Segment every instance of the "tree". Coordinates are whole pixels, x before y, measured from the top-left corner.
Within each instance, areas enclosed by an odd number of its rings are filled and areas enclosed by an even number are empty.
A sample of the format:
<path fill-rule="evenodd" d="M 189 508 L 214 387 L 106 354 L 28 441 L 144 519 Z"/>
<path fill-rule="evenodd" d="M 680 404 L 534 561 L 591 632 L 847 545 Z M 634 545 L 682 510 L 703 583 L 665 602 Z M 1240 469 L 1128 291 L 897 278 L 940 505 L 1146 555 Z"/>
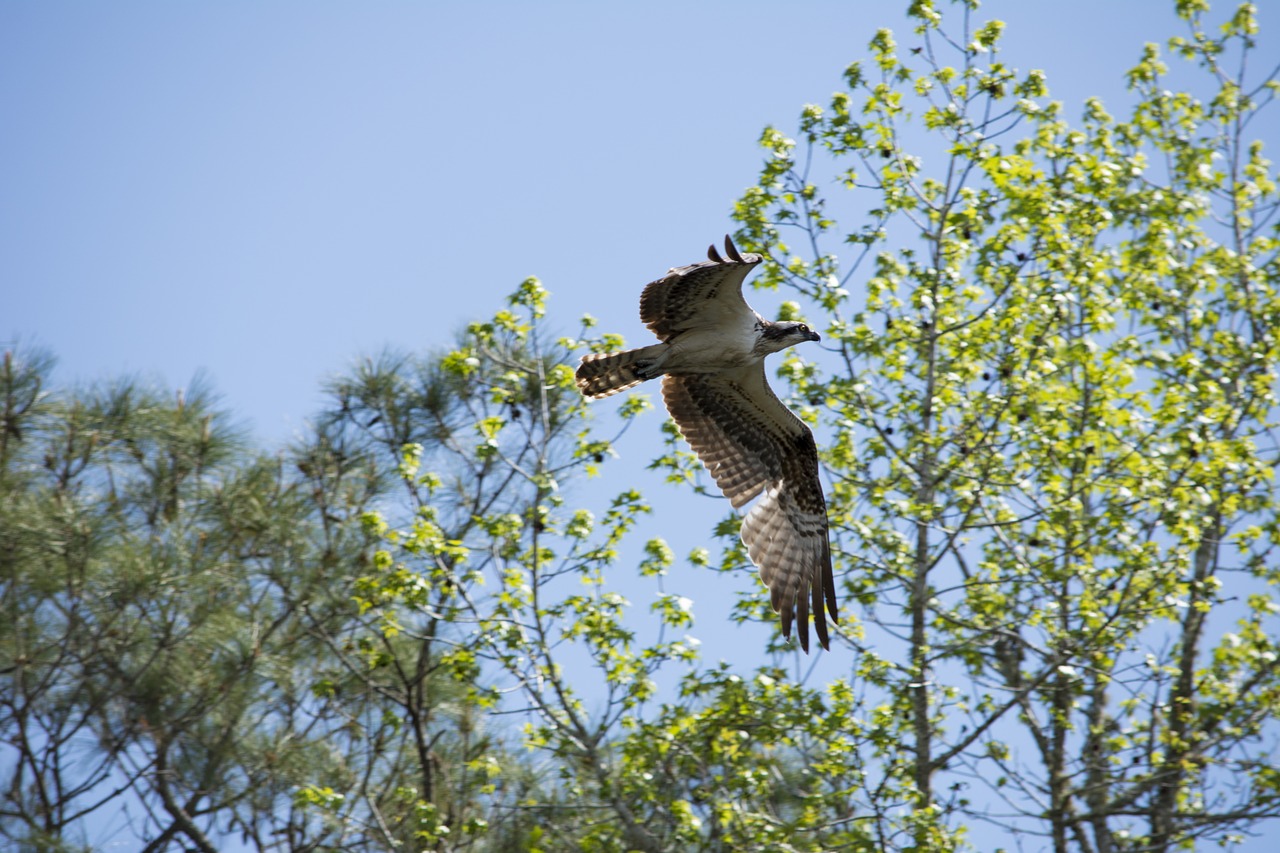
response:
<path fill-rule="evenodd" d="M 1019 73 L 999 61 L 1000 23 L 974 23 L 974 4 L 915 1 L 908 54 L 882 29 L 826 107 L 806 106 L 794 136 L 766 129 L 764 172 L 735 207 L 739 243 L 767 255 L 759 285 L 788 291 L 782 314 L 823 327 L 827 353 L 789 352 L 778 385 L 816 430 L 827 476 L 843 613 L 830 657 L 850 660 L 851 676 L 818 683 L 777 635 L 758 666 L 702 663 L 668 543 L 631 541 L 647 506 L 638 489 L 609 481 L 612 450 L 647 398 L 624 400 L 617 434 L 604 438 L 571 380 L 581 352 L 621 347 L 587 317 L 574 337 L 551 335 L 546 290 L 529 278 L 490 320 L 472 323 L 447 352 L 368 359 L 334 383 L 312 434 L 282 454 L 253 454 L 199 388 L 174 401 L 126 382 L 91 391 L 48 392 L 48 359 L 11 354 L 0 377 L 0 737 L 0 834 L 29 850 L 87 847 L 86 816 L 126 807 L 147 849 L 213 849 L 232 835 L 254 850 L 944 850 L 1016 847 L 1104 853 L 1224 844 L 1280 815 L 1280 775 L 1267 748 L 1278 732 L 1276 549 L 1277 192 L 1273 169 L 1249 131 L 1276 91 L 1276 70 L 1251 77 L 1259 39 L 1253 6 L 1242 5 L 1212 32 L 1206 3 L 1175 4 L 1189 30 L 1167 49 L 1199 82 L 1175 87 L 1158 48 L 1148 45 L 1128 78 L 1133 104 L 1119 120 L 1093 99 L 1072 122 L 1039 72 Z M 654 465 L 678 488 L 699 487 L 698 467 L 671 432 Z M 700 548 L 683 563 L 735 573 L 749 565 L 727 511 L 719 561 Z M 652 613 L 637 614 L 615 580 L 634 571 L 654 587 Z M 776 623 L 756 584 L 739 598 L 735 618 Z"/>
<path fill-rule="evenodd" d="M 1078 128 L 1066 119 L 1039 71 L 1021 77 L 998 61 L 999 22 L 971 26 L 968 4 L 954 35 L 933 3 L 913 3 L 916 69 L 900 59 L 891 33 L 872 39 L 873 69 L 854 64 L 828 109 L 806 107 L 796 141 L 771 128 L 761 139 L 770 156 L 759 183 L 737 205 L 741 241 L 770 256 L 759 283 L 794 293 L 783 318 L 817 313 L 835 345 L 832 357 L 808 363 L 792 352 L 779 372 L 822 437 L 845 595 L 855 613 L 841 634 L 858 661 L 855 680 L 812 686 L 771 665 L 752 672 L 690 666 L 676 695 L 646 714 L 643 687 L 662 665 L 697 659 L 692 650 L 638 643 L 607 593 L 565 598 L 554 592 L 555 565 L 600 577 L 573 543 L 583 529 L 553 491 L 538 491 L 526 525 L 501 528 L 513 540 L 467 545 L 505 585 L 497 607 L 460 593 L 483 677 L 507 679 L 502 690 L 525 696 L 534 719 L 526 741 L 551 752 L 568 787 L 598 818 L 589 828 L 559 810 L 565 849 L 956 849 L 974 832 L 1042 836 L 1053 850 L 1167 850 L 1209 837 L 1225 843 L 1277 814 L 1276 775 L 1260 740 L 1275 733 L 1277 698 L 1271 558 L 1278 534 L 1273 492 L 1276 336 L 1276 192 L 1270 166 L 1246 134 L 1252 116 L 1271 101 L 1275 78 L 1245 79 L 1257 35 L 1251 7 L 1243 6 L 1211 37 L 1201 5 L 1179 5 L 1190 35 L 1170 41 L 1173 54 L 1206 72 L 1206 96 L 1168 92 L 1158 51 L 1149 46 L 1129 77 L 1136 104 L 1125 122 L 1090 100 Z M 588 718 L 564 675 L 580 642 L 610 695 L 609 712 Z M 536 335 L 538 303 L 525 323 L 500 314 L 446 361 L 467 377 L 493 334 Z M 854 231 L 838 229 L 830 185 L 851 190 L 867 223 Z M 677 483 L 697 482 L 697 463 L 676 444 L 656 461 Z M 481 460 L 520 418 L 485 410 Z M 649 542 L 642 571 L 661 574 L 675 561 L 663 542 Z M 722 569 L 746 565 L 730 515 Z M 738 618 L 772 620 L 756 590 L 743 599 Z M 500 402 L 518 374 L 482 384 Z M 505 460 L 537 489 L 548 467 L 520 468 Z M 539 387 L 563 392 L 568 378 L 547 370 Z M 606 545 L 624 530 L 626 516 L 609 518 Z M 923 127 L 920 155 L 909 150 L 913 123 Z M 832 242 L 853 252 L 842 266 Z"/>
<path fill-rule="evenodd" d="M 90 848 L 122 834 L 145 850 L 219 849 L 230 836 L 257 850 L 422 848 L 454 826 L 453 847 L 491 827 L 494 838 L 526 831 L 488 810 L 511 807 L 489 782 L 504 745 L 487 731 L 469 663 L 457 657 L 456 632 L 434 642 L 439 623 L 411 593 L 424 579 L 401 576 L 393 590 L 373 550 L 381 531 L 371 507 L 391 502 L 403 445 L 425 428 L 439 454 L 449 454 L 451 427 L 469 434 L 475 423 L 465 405 L 470 386 L 429 359 L 418 372 L 422 398 L 400 382 L 407 360 L 371 362 L 337 383 L 334 407 L 293 450 L 273 455 L 251 454 L 209 392 L 197 386 L 169 400 L 133 381 L 72 393 L 48 389 L 52 360 L 37 353 L 7 353 L 0 381 L 4 418 L 0 441 L 0 595 L 6 619 L 0 621 L 0 733 L 5 743 L 0 831 L 10 843 L 33 851 Z M 451 507 L 450 521 L 470 525 L 482 502 L 501 519 L 522 507 L 519 487 L 459 469 L 459 479 L 433 493 L 431 507 Z M 507 799 L 537 786 L 513 761 L 501 781 Z M 416 505 L 417 536 L 430 537 L 426 503 Z M 384 468 L 375 451 L 394 447 Z M 397 600 L 396 617 L 378 602 Z"/>
<path fill-rule="evenodd" d="M 1205 3 L 1178 3 L 1189 34 L 1169 41 L 1172 55 L 1202 71 L 1203 97 L 1170 90 L 1159 49 L 1149 44 L 1128 79 L 1136 104 L 1123 122 L 1091 99 L 1079 127 L 1066 120 L 1038 71 L 1021 76 L 998 61 L 999 21 L 971 27 L 968 3 L 957 33 L 932 3 L 920 2 L 908 60 L 887 30 L 873 38 L 871 68 L 854 63 L 828 109 L 806 107 L 796 140 L 770 128 L 762 141 L 773 157 L 737 209 L 747 245 L 770 254 L 762 285 L 786 288 L 825 319 L 837 349 L 831 362 L 784 366 L 809 419 L 827 427 L 834 521 L 846 563 L 846 594 L 865 605 L 861 625 L 845 631 L 861 657 L 860 676 L 881 689 L 893 745 L 878 756 L 890 768 L 884 784 L 914 805 L 913 842 L 922 849 L 948 845 L 968 817 L 1048 838 L 1053 850 L 1168 850 L 1203 837 L 1222 840 L 1277 812 L 1277 775 L 1260 741 L 1275 730 L 1278 688 L 1274 643 L 1276 507 L 1273 485 L 1278 320 L 1274 174 L 1249 123 L 1275 97 L 1275 71 L 1257 80 L 1248 73 L 1257 47 L 1255 9 L 1245 3 L 1212 35 Z M 825 190 L 835 182 L 864 202 L 865 226 L 842 231 Z M 929 132 L 918 155 L 907 148 L 916 122 Z"/>
<path fill-rule="evenodd" d="M 129 837 L 143 850 L 216 849 L 232 833 L 265 847 L 285 841 L 296 849 L 315 839 L 291 807 L 295 789 L 315 775 L 328 775 L 326 709 L 311 692 L 325 648 L 310 640 L 314 620 L 350 619 L 351 606 L 327 591 L 328 573 L 368 543 L 315 521 L 320 503 L 327 519 L 370 496 L 358 469 L 335 490 L 309 489 L 285 473 L 283 458 L 253 454 L 199 384 L 168 400 L 133 381 L 68 393 L 47 388 L 52 360 L 37 353 L 8 353 L 0 377 L 4 438 L 0 445 L 0 593 L 6 618 L 0 621 L 0 729 L 4 745 L 0 835 L 21 849 L 58 850 L 101 844 L 86 833 L 88 822 Z"/>
<path fill-rule="evenodd" d="M 573 383 L 574 350 L 583 345 L 616 346 L 616 340 L 544 339 L 545 292 L 538 280 L 528 279 L 490 321 L 471 324 L 455 349 L 416 364 L 402 358 L 374 362 L 333 388 L 340 404 L 330 416 L 345 432 L 359 435 L 402 479 L 404 502 L 365 518 L 386 543 L 358 584 L 362 607 L 379 618 L 367 638 L 378 655 L 378 683 L 419 746 L 422 777 L 412 792 L 417 809 L 430 819 L 416 829 L 416 843 L 434 849 L 529 849 L 554 824 L 557 849 L 624 840 L 628 848 L 656 849 L 643 819 L 619 788 L 610 739 L 620 723 L 655 692 L 650 674 L 667 661 L 692 657 L 683 642 L 661 641 L 635 649 L 635 632 L 622 623 L 626 601 L 605 588 L 604 569 L 618 559 L 617 545 L 646 507 L 632 488 L 618 493 L 599 525 L 592 511 L 567 509 L 561 483 L 600 469 L 611 443 L 591 436 L 583 421 L 585 406 Z M 456 713 L 475 720 L 519 711 L 527 724 L 525 744 L 544 751 L 558 781 L 535 783 L 536 767 L 501 753 L 499 735 L 481 729 L 447 762 L 427 707 L 424 686 L 456 697 Z M 595 669 L 604 687 L 603 709 L 592 714 L 580 699 L 586 666 Z M 483 793 L 490 812 L 484 819 L 460 806 L 444 783 Z M 690 617 L 671 596 L 660 598 L 659 615 L 664 624 L 686 626 Z M 662 542 L 653 541 L 643 571 L 658 572 L 671 558 Z M 625 413 L 637 414 L 645 405 L 633 400 Z"/>

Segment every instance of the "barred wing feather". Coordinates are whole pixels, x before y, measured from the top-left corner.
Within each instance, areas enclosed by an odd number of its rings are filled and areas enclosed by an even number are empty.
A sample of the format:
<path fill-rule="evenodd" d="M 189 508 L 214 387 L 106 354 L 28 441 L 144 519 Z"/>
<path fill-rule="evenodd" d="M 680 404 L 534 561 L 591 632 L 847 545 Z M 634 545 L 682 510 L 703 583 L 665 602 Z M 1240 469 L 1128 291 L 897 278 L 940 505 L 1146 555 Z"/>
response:
<path fill-rule="evenodd" d="M 796 621 L 801 647 L 808 652 L 810 614 L 821 646 L 830 648 L 824 606 L 834 622 L 837 616 L 825 502 L 819 478 L 816 446 L 811 431 L 771 392 L 762 362 L 733 372 L 665 377 L 662 388 L 666 405 L 682 434 L 735 509 L 760 496 L 742 523 L 741 537 L 771 596 L 772 608 L 780 614 L 784 636 L 790 637 L 792 623 Z"/>

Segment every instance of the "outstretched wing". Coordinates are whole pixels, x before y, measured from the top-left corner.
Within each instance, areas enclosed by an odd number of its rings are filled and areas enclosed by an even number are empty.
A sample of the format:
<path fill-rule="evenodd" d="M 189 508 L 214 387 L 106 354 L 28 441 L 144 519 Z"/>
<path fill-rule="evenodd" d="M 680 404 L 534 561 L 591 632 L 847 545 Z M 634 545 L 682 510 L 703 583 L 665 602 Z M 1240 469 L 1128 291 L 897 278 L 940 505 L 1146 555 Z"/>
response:
<path fill-rule="evenodd" d="M 722 325 L 730 329 L 755 320 L 755 315 L 742 296 L 741 285 L 752 268 L 763 260 L 761 255 L 751 253 L 741 254 L 727 235 L 725 239 L 726 258 L 722 258 L 713 246 L 709 248 L 708 255 L 710 260 L 671 269 L 666 276 L 647 285 L 641 295 L 641 319 L 663 342 L 688 329 Z"/>
<path fill-rule="evenodd" d="M 780 613 L 783 635 L 789 638 L 793 621 L 797 622 L 800 644 L 807 653 L 809 646 L 808 622 L 811 613 L 822 648 L 830 648 L 823 603 L 834 622 L 838 622 L 825 502 L 819 478 L 816 446 L 810 429 L 782 404 L 767 384 L 763 363 L 736 371 L 712 375 L 668 375 L 662 384 L 666 406 L 686 439 L 735 508 L 763 494 L 742 522 L 741 537 L 771 594 L 772 609 Z"/>

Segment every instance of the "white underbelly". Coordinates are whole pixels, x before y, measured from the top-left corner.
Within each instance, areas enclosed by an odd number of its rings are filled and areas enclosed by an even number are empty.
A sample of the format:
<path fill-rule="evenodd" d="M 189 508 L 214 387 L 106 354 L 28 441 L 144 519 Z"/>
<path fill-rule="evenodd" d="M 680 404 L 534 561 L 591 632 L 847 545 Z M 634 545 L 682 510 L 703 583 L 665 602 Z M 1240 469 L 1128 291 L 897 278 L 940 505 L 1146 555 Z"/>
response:
<path fill-rule="evenodd" d="M 669 352 L 663 364 L 664 372 L 675 374 L 716 372 L 743 367 L 757 362 L 761 359 L 753 351 L 754 335 L 747 337 L 721 331 L 698 331 L 686 332 L 667 344 Z"/>

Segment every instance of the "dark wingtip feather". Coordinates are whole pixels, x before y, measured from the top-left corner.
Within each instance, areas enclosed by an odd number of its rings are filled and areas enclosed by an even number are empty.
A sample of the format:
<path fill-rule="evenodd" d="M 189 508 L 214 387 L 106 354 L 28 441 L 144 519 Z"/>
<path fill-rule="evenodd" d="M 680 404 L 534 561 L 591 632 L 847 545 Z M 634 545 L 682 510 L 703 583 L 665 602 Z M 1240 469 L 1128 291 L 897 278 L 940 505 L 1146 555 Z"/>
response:
<path fill-rule="evenodd" d="M 807 654 L 809 653 L 809 622 L 808 599 L 802 595 L 798 599 L 795 605 L 797 611 L 798 633 L 802 650 Z M 819 612 L 817 622 L 819 629 L 818 633 L 820 639 L 825 639 L 825 626 L 821 624 Z"/>
<path fill-rule="evenodd" d="M 733 243 L 729 235 L 726 234 L 725 239 L 725 247 L 728 257 L 733 261 L 739 263 L 746 262 Z"/>
<path fill-rule="evenodd" d="M 781 629 L 784 639 L 790 641 L 792 632 L 793 612 L 789 609 L 780 609 L 775 606 L 775 612 L 779 612 L 781 624 Z M 807 635 L 805 631 L 805 626 L 802 624 L 799 632 L 801 645 L 807 649 Z"/>
<path fill-rule="evenodd" d="M 829 651 L 830 647 L 829 635 L 823 611 L 823 594 L 816 583 L 811 588 L 811 595 L 812 609 L 819 642 L 823 649 Z"/>
<path fill-rule="evenodd" d="M 724 261 L 715 248 L 714 244 L 709 246 L 708 253 L 708 258 L 715 263 L 724 263 Z"/>
<path fill-rule="evenodd" d="M 829 542 L 825 542 L 823 549 L 824 554 L 823 587 L 827 608 L 832 620 L 833 624 L 839 624 L 838 619 L 836 595 Z"/>

